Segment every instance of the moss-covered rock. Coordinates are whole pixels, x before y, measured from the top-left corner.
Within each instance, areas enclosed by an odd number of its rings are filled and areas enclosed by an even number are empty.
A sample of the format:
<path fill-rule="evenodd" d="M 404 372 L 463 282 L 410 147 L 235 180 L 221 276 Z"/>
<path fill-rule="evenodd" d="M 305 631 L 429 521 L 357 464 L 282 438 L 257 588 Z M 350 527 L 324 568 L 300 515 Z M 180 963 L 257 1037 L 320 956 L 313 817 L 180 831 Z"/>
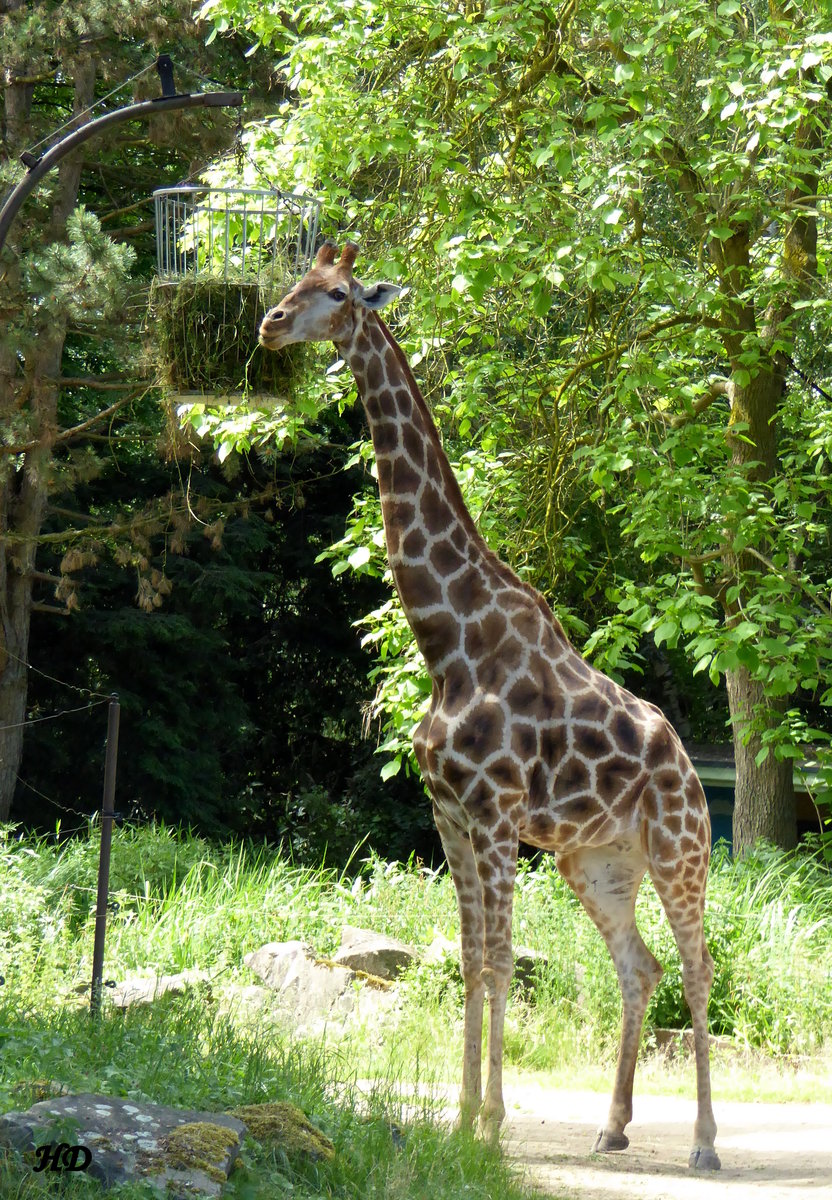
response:
<path fill-rule="evenodd" d="M 65 1095 L 70 1090 L 67 1086 L 55 1080 L 43 1078 L 15 1082 L 10 1089 L 13 1096 L 22 1098 L 31 1103 Z"/>
<path fill-rule="evenodd" d="M 244 1106 L 230 1110 L 230 1114 L 244 1122 L 250 1135 L 265 1147 L 283 1149 L 288 1155 L 301 1154 L 316 1159 L 333 1159 L 335 1152 L 333 1144 L 306 1116 L 301 1109 L 288 1102 L 277 1102 Z"/>
<path fill-rule="evenodd" d="M 371 987 L 384 991 L 390 991 L 395 987 L 394 983 L 387 979 L 362 969 L 351 967 L 346 968 L 357 979 Z M 315 965 L 324 967 L 333 970 L 344 970 L 344 964 L 334 959 L 326 958 L 315 958 Z"/>
<path fill-rule="evenodd" d="M 240 1143 L 236 1132 L 223 1125 L 206 1122 L 194 1122 L 181 1125 L 171 1130 L 160 1146 L 158 1157 L 164 1165 L 177 1170 L 194 1170 L 202 1172 L 215 1181 L 221 1183 L 225 1181 L 228 1173 L 225 1166 L 219 1166 L 235 1158 Z"/>
<path fill-rule="evenodd" d="M 72 1094 L 38 1102 L 26 1110 L 0 1114 L 0 1148 L 13 1148 L 29 1162 L 38 1145 L 64 1143 L 85 1146 L 91 1157 L 85 1175 L 111 1188 L 139 1179 L 173 1197 L 219 1197 L 238 1154 L 246 1128 L 243 1122 L 228 1114 L 181 1109 L 100 1094 Z"/>

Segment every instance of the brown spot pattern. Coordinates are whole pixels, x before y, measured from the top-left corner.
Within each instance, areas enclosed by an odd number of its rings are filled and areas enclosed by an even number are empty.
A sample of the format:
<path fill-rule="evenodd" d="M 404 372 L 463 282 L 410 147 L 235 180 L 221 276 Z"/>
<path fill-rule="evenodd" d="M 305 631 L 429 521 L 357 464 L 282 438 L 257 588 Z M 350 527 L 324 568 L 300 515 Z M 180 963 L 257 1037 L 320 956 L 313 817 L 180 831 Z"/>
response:
<path fill-rule="evenodd" d="M 420 471 L 424 470 L 425 460 L 425 450 L 423 438 L 412 423 L 406 423 L 403 430 L 402 441 L 404 449 L 410 459 Z"/>
<path fill-rule="evenodd" d="M 450 603 L 455 611 L 463 616 L 468 616 L 484 608 L 490 601 L 490 592 L 480 571 L 474 567 L 470 567 L 460 576 L 452 580 L 448 588 L 448 595 Z"/>
<path fill-rule="evenodd" d="M 588 789 L 590 785 L 589 772 L 585 763 L 578 757 L 572 755 L 564 761 L 557 774 L 555 782 L 555 799 L 558 801 L 577 792 Z"/>

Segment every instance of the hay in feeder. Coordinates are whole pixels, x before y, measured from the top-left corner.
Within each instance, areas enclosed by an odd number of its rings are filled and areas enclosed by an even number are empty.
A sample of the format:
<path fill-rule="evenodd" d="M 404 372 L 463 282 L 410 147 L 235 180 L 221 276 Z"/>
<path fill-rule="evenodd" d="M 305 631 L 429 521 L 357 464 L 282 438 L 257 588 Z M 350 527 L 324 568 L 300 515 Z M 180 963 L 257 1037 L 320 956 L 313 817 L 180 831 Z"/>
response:
<path fill-rule="evenodd" d="M 162 382 L 175 392 L 223 395 L 241 392 L 285 396 L 301 372 L 307 349 L 300 343 L 278 351 L 266 350 L 257 343 L 259 326 L 265 312 L 277 302 L 285 289 L 266 288 L 256 282 L 228 280 L 201 274 L 181 277 L 175 281 L 155 280 L 151 288 L 149 330 L 154 343 Z"/>

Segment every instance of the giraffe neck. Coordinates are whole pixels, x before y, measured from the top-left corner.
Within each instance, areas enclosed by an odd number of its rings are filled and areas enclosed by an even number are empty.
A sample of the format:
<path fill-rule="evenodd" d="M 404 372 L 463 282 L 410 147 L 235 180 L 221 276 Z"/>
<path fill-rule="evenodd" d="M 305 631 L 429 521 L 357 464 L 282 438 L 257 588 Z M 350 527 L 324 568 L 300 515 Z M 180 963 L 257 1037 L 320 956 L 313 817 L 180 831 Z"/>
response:
<path fill-rule="evenodd" d="M 401 349 L 378 315 L 361 309 L 351 341 L 337 347 L 355 376 L 367 418 L 375 453 L 389 563 L 402 605 L 431 675 L 441 672 L 443 662 L 458 652 L 465 620 L 490 602 L 494 589 L 508 585 L 525 586 L 490 552 L 467 509 L 430 412 Z"/>

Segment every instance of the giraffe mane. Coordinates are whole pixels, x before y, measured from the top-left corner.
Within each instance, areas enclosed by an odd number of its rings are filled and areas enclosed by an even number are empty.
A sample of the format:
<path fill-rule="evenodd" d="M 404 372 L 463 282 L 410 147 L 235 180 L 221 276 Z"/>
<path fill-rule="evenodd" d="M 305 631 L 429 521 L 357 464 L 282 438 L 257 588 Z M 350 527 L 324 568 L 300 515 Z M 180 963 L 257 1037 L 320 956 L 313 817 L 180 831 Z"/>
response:
<path fill-rule="evenodd" d="M 568 643 L 567 636 L 560 621 L 554 614 L 545 598 L 532 586 L 517 576 L 515 572 L 494 553 L 483 538 L 467 507 L 455 474 L 449 465 L 443 473 L 447 499 L 452 500 L 456 511 L 469 533 L 480 545 L 494 568 L 503 576 L 504 580 L 528 594 L 551 622 L 557 637 Z M 377 312 L 372 312 L 368 315 L 374 319 L 398 362 L 416 403 L 423 411 L 427 419 L 426 426 L 432 443 L 437 450 L 440 461 L 447 462 L 446 454 L 426 401 L 408 363 L 406 356 L 386 324 Z"/>

